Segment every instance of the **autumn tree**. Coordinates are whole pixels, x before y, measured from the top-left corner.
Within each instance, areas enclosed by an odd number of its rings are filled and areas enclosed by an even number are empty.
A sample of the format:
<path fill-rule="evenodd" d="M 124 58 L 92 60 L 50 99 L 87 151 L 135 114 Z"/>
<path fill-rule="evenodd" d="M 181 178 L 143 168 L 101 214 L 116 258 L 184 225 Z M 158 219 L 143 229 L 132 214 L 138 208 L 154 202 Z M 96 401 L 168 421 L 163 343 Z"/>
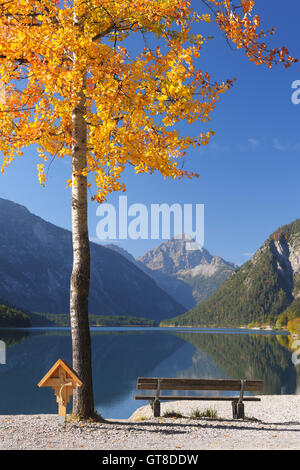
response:
<path fill-rule="evenodd" d="M 198 12 L 192 10 L 190 2 L 185 0 L 3 0 L 0 4 L 0 72 L 5 99 L 0 100 L 0 149 L 3 155 L 2 172 L 15 158 L 23 155 L 24 148 L 32 144 L 38 144 L 38 176 L 42 186 L 46 183 L 45 164 L 55 158 L 72 158 L 72 172 L 68 183 L 72 191 L 73 270 L 71 275 L 70 306 L 73 359 L 73 367 L 85 384 L 74 393 L 73 414 L 88 418 L 94 411 L 92 381 L 90 336 L 88 320 L 88 301 L 90 274 L 90 262 L 87 217 L 87 187 L 92 193 L 92 199 L 102 203 L 110 192 L 125 190 L 122 173 L 127 165 L 132 165 L 137 173 L 152 173 L 156 170 L 166 177 L 179 178 L 197 176 L 180 168 L 179 162 L 190 146 L 207 145 L 213 131 L 200 132 L 197 137 L 183 136 L 175 126 L 180 121 L 207 123 L 220 95 L 228 90 L 232 84 L 230 80 L 220 83 L 213 82 L 209 74 L 197 66 L 201 50 L 208 39 L 201 34 L 201 22 L 215 21 L 227 38 L 239 49 L 243 49 L 250 60 L 270 67 L 278 62 L 287 67 L 295 61 L 285 48 L 268 49 L 264 41 L 265 32 L 261 31 L 259 17 L 253 14 L 254 0 L 241 0 L 237 7 L 230 1 L 200 0 Z M 133 34 L 142 45 L 140 54 L 130 54 L 127 38 Z M 153 48 L 145 37 L 153 36 L 157 45 Z M 192 26 L 199 28 L 199 33 L 193 33 Z"/>

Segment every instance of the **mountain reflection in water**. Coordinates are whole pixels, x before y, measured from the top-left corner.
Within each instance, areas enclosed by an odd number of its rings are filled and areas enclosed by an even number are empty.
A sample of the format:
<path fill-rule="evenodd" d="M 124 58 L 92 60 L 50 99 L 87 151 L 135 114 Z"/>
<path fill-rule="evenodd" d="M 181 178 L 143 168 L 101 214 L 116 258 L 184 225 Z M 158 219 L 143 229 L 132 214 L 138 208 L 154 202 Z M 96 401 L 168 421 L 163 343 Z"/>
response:
<path fill-rule="evenodd" d="M 92 328 L 93 378 L 96 409 L 105 418 L 126 418 L 145 402 L 133 400 L 132 395 L 136 393 L 136 380 L 138 376 L 194 377 L 211 378 L 236 378 L 263 379 L 265 383 L 264 394 L 296 394 L 300 381 L 300 373 L 299 364 L 295 367 L 292 361 L 292 353 L 288 348 L 288 336 L 263 333 L 244 332 L 236 330 L 219 331 L 163 329 L 114 329 Z M 6 342 L 6 365 L 0 365 L 0 414 L 24 414 L 57 413 L 57 406 L 52 388 L 38 389 L 37 384 L 59 356 L 71 364 L 71 337 L 68 329 L 33 329 L 31 330 L 0 330 L 0 339 Z M 71 402 L 68 406 L 68 412 L 71 412 Z"/>

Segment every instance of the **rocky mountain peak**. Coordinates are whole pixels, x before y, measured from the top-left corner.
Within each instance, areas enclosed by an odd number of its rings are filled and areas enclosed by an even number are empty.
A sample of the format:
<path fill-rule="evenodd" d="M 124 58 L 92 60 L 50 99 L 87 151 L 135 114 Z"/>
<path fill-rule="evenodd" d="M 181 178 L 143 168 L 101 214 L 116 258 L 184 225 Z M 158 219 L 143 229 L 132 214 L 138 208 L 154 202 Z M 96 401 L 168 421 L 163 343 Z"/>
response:
<path fill-rule="evenodd" d="M 210 263 L 213 257 L 206 249 L 202 248 L 195 250 L 191 250 L 189 249 L 191 242 L 191 237 L 186 237 L 181 239 L 175 238 L 164 242 L 137 259 L 149 268 L 156 271 L 157 270 L 167 274 L 175 274 L 180 271 L 185 271 L 193 268 L 202 263 Z"/>
<path fill-rule="evenodd" d="M 205 267 L 210 266 L 215 268 L 228 265 L 231 269 L 236 266 L 232 263 L 228 263 L 218 256 L 214 257 L 204 248 L 190 249 L 191 245 L 192 237 L 186 234 L 181 238 L 176 237 L 161 244 L 138 258 L 137 259 L 150 269 L 154 271 L 159 271 L 166 274 L 175 275 L 185 274 L 190 271 L 195 270 L 194 273 L 201 273 L 201 267 Z M 202 273 L 205 277 L 205 268 Z M 207 276 L 209 274 L 209 270 L 207 270 Z M 210 271 L 215 271 L 213 268 Z"/>

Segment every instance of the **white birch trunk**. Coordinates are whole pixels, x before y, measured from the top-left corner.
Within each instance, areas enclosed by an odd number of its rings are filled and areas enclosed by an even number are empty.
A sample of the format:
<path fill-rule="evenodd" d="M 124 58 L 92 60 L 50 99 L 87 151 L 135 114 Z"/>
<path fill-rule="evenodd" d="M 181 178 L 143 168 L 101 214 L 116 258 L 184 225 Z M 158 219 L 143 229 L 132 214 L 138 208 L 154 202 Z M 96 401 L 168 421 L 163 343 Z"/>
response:
<path fill-rule="evenodd" d="M 91 417 L 94 412 L 94 405 L 92 379 L 92 366 L 91 343 L 88 316 L 88 302 L 90 279 L 90 255 L 87 212 L 87 177 L 79 175 L 76 184 L 72 183 L 72 232 L 73 254 L 73 267 L 70 284 L 70 308 L 73 364 L 73 368 L 83 382 L 83 386 L 74 390 L 73 401 L 73 415 L 85 418 Z M 80 94 L 80 101 L 72 113 L 73 138 L 72 157 L 72 171 L 73 175 L 87 166 L 87 125 L 84 117 L 86 110 L 86 100 L 84 92 L 86 87 L 86 73 L 83 72 L 82 87 Z"/>

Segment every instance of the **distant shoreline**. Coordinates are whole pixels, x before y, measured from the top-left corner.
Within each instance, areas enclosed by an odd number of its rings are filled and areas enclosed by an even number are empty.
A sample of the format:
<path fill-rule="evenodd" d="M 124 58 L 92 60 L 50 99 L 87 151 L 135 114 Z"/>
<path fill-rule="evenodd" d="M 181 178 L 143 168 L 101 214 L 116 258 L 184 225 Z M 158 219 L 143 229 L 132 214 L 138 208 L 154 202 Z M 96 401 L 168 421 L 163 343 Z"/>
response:
<path fill-rule="evenodd" d="M 288 336 L 292 334 L 286 330 L 276 330 L 271 329 L 240 327 L 206 327 L 184 326 L 164 326 L 120 325 L 121 326 L 113 325 L 112 326 L 106 325 L 90 325 L 91 330 L 99 329 L 106 330 L 120 330 L 124 329 L 129 330 L 133 329 L 134 330 L 163 331 L 171 330 L 172 331 L 186 331 L 191 330 L 193 331 L 230 334 L 256 334 L 284 335 Z M 49 326 L 44 326 L 21 327 L 0 327 L 0 331 L 3 330 L 7 331 L 10 330 L 26 331 L 43 330 L 70 330 L 70 326 L 61 326 L 57 325 Z"/>

